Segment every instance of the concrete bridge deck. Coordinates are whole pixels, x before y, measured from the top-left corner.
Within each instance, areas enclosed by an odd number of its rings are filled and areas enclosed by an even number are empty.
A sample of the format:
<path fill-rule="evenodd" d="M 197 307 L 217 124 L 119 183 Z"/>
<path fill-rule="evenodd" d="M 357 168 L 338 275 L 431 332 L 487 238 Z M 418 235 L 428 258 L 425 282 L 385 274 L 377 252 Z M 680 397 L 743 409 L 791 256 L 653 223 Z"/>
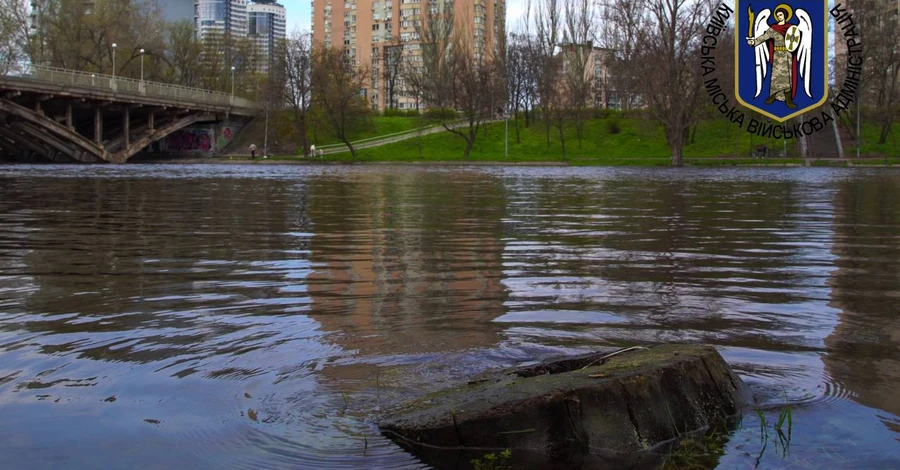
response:
<path fill-rule="evenodd" d="M 44 157 L 52 161 L 112 162 L 121 163 L 152 143 L 181 128 L 199 122 L 218 122 L 232 115 L 249 117 L 256 114 L 258 107 L 254 102 L 225 93 L 91 73 L 31 65 L 0 77 L 0 154 L 14 158 Z"/>

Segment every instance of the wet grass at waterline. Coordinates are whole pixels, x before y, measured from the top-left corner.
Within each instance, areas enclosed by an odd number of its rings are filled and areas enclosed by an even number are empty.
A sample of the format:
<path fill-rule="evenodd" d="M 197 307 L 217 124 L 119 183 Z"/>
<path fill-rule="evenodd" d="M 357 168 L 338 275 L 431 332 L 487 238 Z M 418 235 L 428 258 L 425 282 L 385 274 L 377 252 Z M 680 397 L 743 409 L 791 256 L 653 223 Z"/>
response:
<path fill-rule="evenodd" d="M 741 421 L 732 430 L 715 427 L 704 432 L 685 435 L 666 447 L 661 459 L 660 469 L 709 469 L 717 466 L 721 457 L 725 454 L 728 443 L 732 435 L 739 430 L 745 429 L 748 424 Z M 793 413 L 790 404 L 777 408 L 778 414 L 774 423 L 766 417 L 772 413 L 759 409 L 755 410 L 759 428 L 759 450 L 756 455 L 754 468 L 760 468 L 761 461 L 767 452 L 775 452 L 782 460 L 788 457 L 793 431 Z"/>

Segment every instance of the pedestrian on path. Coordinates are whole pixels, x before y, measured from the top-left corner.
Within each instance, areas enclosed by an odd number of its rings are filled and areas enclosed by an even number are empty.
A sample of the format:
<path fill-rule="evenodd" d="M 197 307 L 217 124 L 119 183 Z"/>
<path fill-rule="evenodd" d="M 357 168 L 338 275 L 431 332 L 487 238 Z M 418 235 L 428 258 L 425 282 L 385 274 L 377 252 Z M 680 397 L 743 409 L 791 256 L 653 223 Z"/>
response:
<path fill-rule="evenodd" d="M 249 148 L 251 154 L 251 158 L 255 160 L 255 154 L 256 156 L 257 146 L 256 148 L 255 144 L 251 144 Z"/>

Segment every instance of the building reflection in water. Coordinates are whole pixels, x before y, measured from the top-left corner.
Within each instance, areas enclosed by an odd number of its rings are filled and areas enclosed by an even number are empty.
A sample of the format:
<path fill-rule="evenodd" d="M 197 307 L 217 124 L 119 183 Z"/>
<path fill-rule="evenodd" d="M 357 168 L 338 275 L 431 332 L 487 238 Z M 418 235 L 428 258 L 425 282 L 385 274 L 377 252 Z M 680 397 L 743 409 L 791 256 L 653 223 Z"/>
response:
<path fill-rule="evenodd" d="M 328 340 L 354 353 L 354 359 L 338 367 L 326 368 L 322 373 L 337 379 L 372 380 L 373 364 L 392 365 L 436 354 L 456 354 L 495 346 L 501 339 L 501 327 L 491 321 L 502 314 L 506 296 L 502 281 L 502 220 L 505 208 L 503 186 L 493 177 L 478 173 L 454 172 L 452 177 L 437 171 L 404 171 L 396 173 L 366 172 L 347 178 L 340 184 L 330 181 L 311 182 L 310 216 L 316 231 L 311 243 L 313 271 L 308 280 L 312 301 L 310 315 L 331 334 Z"/>
<path fill-rule="evenodd" d="M 237 178 L 200 180 L 174 179 L 78 179 L 56 179 L 40 188 L 30 188 L 29 197 L 53 201 L 47 192 L 66 195 L 65 206 L 29 204 L 26 225 L 34 230 L 22 244 L 28 248 L 23 254 L 21 271 L 32 274 L 35 288 L 15 301 L 30 314 L 16 325 L 41 336 L 36 345 L 41 353 L 62 356 L 72 352 L 79 358 L 118 362 L 154 363 L 154 368 L 184 377 L 198 372 L 211 377 L 252 375 L 259 370 L 248 353 L 278 339 L 278 316 L 293 312 L 267 300 L 284 297 L 283 289 L 292 279 L 310 272 L 307 257 L 309 237 L 294 236 L 308 231 L 304 185 L 275 180 L 259 181 Z M 244 365 L 236 366 L 231 355 L 246 355 Z"/>
<path fill-rule="evenodd" d="M 833 253 L 837 256 L 836 265 L 829 282 L 832 289 L 830 305 L 840 310 L 838 323 L 833 332 L 825 341 L 828 352 L 824 357 L 827 372 L 853 393 L 855 400 L 865 405 L 887 411 L 895 415 L 894 423 L 885 423 L 900 432 L 900 371 L 900 270 L 900 190 L 895 179 L 886 177 L 838 182 L 834 200 L 835 216 Z"/>

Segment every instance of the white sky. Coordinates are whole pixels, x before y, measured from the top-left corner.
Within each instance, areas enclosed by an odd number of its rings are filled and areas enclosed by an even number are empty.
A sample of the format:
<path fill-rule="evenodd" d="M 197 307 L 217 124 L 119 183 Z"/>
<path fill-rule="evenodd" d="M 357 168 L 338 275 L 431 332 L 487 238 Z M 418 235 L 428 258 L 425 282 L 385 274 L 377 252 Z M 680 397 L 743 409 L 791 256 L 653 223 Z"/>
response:
<path fill-rule="evenodd" d="M 295 30 L 309 30 L 311 17 L 311 0 L 281 0 L 280 3 L 286 8 L 287 22 L 287 29 L 288 35 Z M 514 27 L 514 23 L 524 14 L 525 0 L 507 0 L 507 29 Z"/>

